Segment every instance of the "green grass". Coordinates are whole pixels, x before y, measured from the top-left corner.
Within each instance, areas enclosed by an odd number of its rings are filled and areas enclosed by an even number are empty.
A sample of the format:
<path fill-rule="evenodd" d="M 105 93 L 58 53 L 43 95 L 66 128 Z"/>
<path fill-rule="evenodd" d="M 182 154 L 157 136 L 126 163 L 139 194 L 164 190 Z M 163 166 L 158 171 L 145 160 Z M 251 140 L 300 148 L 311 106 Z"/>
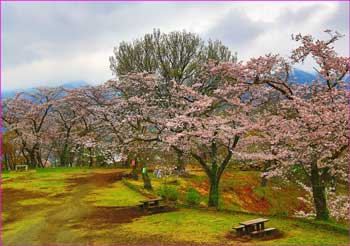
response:
<path fill-rule="evenodd" d="M 153 193 L 145 193 L 141 176 L 138 181 L 128 180 L 119 181 L 103 186 L 94 183 L 92 178 L 90 183 L 75 184 L 74 189 L 67 192 L 67 188 L 72 184 L 69 178 L 86 177 L 98 172 L 106 172 L 102 169 L 78 168 L 51 168 L 34 170 L 27 172 L 10 172 L 3 174 L 3 188 L 11 188 L 26 191 L 30 191 L 40 196 L 26 197 L 14 196 L 10 203 L 5 203 L 7 210 L 1 213 L 5 220 L 3 237 L 6 244 L 17 244 L 25 242 L 33 244 L 64 243 L 94 243 L 98 244 L 127 243 L 136 243 L 140 244 L 153 243 L 182 243 L 266 244 L 348 244 L 348 238 L 346 225 L 330 221 L 324 222 L 293 219 L 279 216 L 271 217 L 264 215 L 210 211 L 206 209 L 192 209 L 179 207 L 178 211 L 150 215 L 134 218 L 131 222 L 121 223 L 110 222 L 110 218 L 116 219 L 112 207 L 102 211 L 112 211 L 97 217 L 100 221 L 90 215 L 99 210 L 98 206 L 116 207 L 135 206 L 142 200 L 146 199 L 142 192 L 147 196 L 155 195 L 165 180 L 152 177 Z M 263 188 L 259 186 L 258 172 L 243 172 L 229 172 L 223 176 L 221 186 L 222 204 L 227 203 L 222 207 L 237 210 L 243 210 L 242 206 L 250 203 L 242 201 L 247 194 L 243 193 L 235 193 L 248 186 L 252 187 L 250 196 L 261 198 L 266 198 L 271 206 L 269 212 L 278 215 L 284 215 L 278 211 L 287 211 L 297 205 L 290 202 L 301 193 L 290 183 L 284 184 L 276 180 L 269 182 L 267 187 Z M 265 226 L 278 228 L 283 234 L 282 238 L 266 241 L 255 240 L 248 242 L 241 242 L 226 238 L 227 234 L 232 227 L 243 221 L 259 217 L 267 217 L 271 220 Z M 189 178 L 174 178 L 166 180 L 179 190 L 180 196 L 179 203 L 183 202 L 188 189 L 192 188 L 204 190 L 204 183 L 207 179 L 203 172 L 196 171 L 196 176 Z M 63 193 L 63 198 L 56 198 L 52 196 Z M 201 194 L 203 200 L 207 200 L 207 193 Z M 94 218 L 98 222 L 89 222 L 88 218 Z M 11 193 L 6 193 L 4 198 L 11 197 Z M 232 200 L 223 199 L 224 195 Z"/>
<path fill-rule="evenodd" d="M 123 230 L 133 233 L 136 237 L 151 236 L 157 237 L 159 235 L 168 238 L 170 242 L 182 241 L 198 243 L 238 243 L 238 241 L 234 241 L 225 238 L 226 235 L 234 225 L 238 225 L 239 221 L 240 222 L 258 217 L 254 215 L 233 214 L 211 211 L 184 209 L 179 211 L 142 217 L 122 226 Z M 266 226 L 277 228 L 284 233 L 284 237 L 267 242 L 270 244 L 306 244 L 344 244 L 348 242 L 346 230 L 342 232 L 329 230 L 320 224 L 310 223 L 299 220 L 282 219 L 272 217 L 271 221 L 267 222 Z M 265 241 L 253 240 L 254 243 L 268 243 Z"/>
<path fill-rule="evenodd" d="M 35 205 L 55 205 L 63 203 L 61 202 L 63 201 L 55 200 L 50 200 L 46 198 L 34 198 L 32 199 L 26 199 L 18 202 L 18 204 L 22 206 Z"/>
<path fill-rule="evenodd" d="M 68 183 L 67 183 L 62 180 L 56 180 L 50 179 L 46 180 L 40 179 L 26 179 L 22 180 L 16 180 L 10 183 L 4 183 L 2 186 L 3 189 L 9 188 L 21 190 L 26 190 L 36 192 L 41 192 L 49 194 L 53 196 L 60 193 L 64 192 L 66 187 L 68 186 Z"/>
<path fill-rule="evenodd" d="M 2 185 L 3 189 L 9 188 L 21 190 L 25 190 L 35 192 L 40 192 L 49 194 L 50 196 L 54 196 L 57 194 L 63 193 L 67 191 L 66 189 L 71 183 L 66 179 L 71 178 L 83 177 L 90 175 L 92 171 L 91 169 L 83 168 L 38 168 L 40 169 L 30 170 L 26 172 L 10 172 L 2 176 L 2 178 L 5 179 Z"/>
<path fill-rule="evenodd" d="M 142 200 L 147 199 L 137 192 L 129 188 L 120 182 L 116 182 L 111 186 L 107 188 L 103 188 L 95 190 L 83 199 L 86 201 L 91 202 L 96 206 L 133 206 L 137 205 Z"/>
<path fill-rule="evenodd" d="M 35 237 L 38 232 L 43 229 L 46 225 L 43 221 L 43 220 L 42 216 L 46 216 L 45 215 L 44 213 L 36 213 L 35 216 L 29 216 L 24 220 L 19 220 L 7 225 L 4 229 L 6 230 L 3 235 L 4 244 L 14 245 L 26 242 L 30 242 L 35 243 L 36 238 Z M 24 237 L 27 241 L 21 241 L 19 240 L 23 240 Z"/>

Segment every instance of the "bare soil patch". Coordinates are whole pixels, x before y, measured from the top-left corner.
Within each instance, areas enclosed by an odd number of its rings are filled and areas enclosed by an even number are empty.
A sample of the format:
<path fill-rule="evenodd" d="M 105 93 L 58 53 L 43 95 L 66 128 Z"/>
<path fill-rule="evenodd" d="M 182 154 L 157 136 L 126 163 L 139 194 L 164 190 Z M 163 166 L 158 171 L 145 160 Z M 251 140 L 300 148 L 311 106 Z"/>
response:
<path fill-rule="evenodd" d="M 118 171 L 114 171 L 116 172 L 98 173 L 94 173 L 94 174 L 83 177 L 78 177 L 65 179 L 70 183 L 71 183 L 70 188 L 73 188 L 80 185 L 87 184 L 92 184 L 98 187 L 105 187 L 112 184 L 113 183 L 122 179 L 126 174 L 122 172 Z"/>
<path fill-rule="evenodd" d="M 231 240 L 242 242 L 248 242 L 254 240 L 263 241 L 267 241 L 272 240 L 279 239 L 284 237 L 284 234 L 282 232 L 278 231 L 271 234 L 272 235 L 268 235 L 261 237 L 254 237 L 254 238 L 248 235 L 249 236 L 237 236 L 233 233 L 231 232 L 227 232 L 225 236 L 226 239 Z"/>
<path fill-rule="evenodd" d="M 155 208 L 151 210 L 147 211 L 143 211 L 143 210 L 137 207 L 105 207 L 100 206 L 95 208 L 92 212 L 83 219 L 81 224 L 77 224 L 70 226 L 73 228 L 80 228 L 86 226 L 90 228 L 92 226 L 97 229 L 102 229 L 110 226 L 114 224 L 130 223 L 135 219 L 140 217 L 145 216 L 152 214 L 174 211 L 177 209 L 169 207 Z"/>
<path fill-rule="evenodd" d="M 26 191 L 28 190 L 22 190 L 10 188 L 3 188 L 2 191 L 2 208 L 4 212 L 10 215 L 5 219 L 3 219 L 4 224 L 10 223 L 19 220 L 32 212 L 39 211 L 37 210 L 44 206 L 47 207 L 47 205 L 30 205 L 22 206 L 17 203 L 23 200 L 30 199 L 46 197 L 45 193 Z"/>
<path fill-rule="evenodd" d="M 11 206 L 11 208 L 13 204 L 21 200 L 36 198 L 39 198 L 45 196 L 45 193 L 35 192 L 24 190 L 22 188 L 22 190 L 11 188 L 6 188 L 2 189 L 2 194 L 3 198 L 2 203 L 3 201 L 3 207 Z"/>

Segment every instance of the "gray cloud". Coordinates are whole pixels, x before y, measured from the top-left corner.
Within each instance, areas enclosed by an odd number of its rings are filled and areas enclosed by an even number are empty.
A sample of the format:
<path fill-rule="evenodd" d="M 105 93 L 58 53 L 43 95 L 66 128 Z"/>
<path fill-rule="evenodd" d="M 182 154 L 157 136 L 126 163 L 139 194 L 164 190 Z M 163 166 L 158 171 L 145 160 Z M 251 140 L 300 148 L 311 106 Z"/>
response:
<path fill-rule="evenodd" d="M 290 34 L 297 32 L 317 34 L 322 30 L 329 28 L 347 32 L 349 27 L 347 20 L 349 13 L 344 3 L 277 3 L 265 2 L 253 3 L 230 2 L 162 3 L 150 2 L 139 3 L 106 2 L 72 3 L 56 2 L 6 2 L 2 4 L 3 10 L 2 22 L 3 52 L 2 85 L 4 89 L 45 85 L 54 85 L 64 82 L 75 80 L 83 80 L 94 83 L 99 83 L 112 77 L 109 67 L 108 57 L 112 55 L 113 47 L 123 40 L 131 41 L 156 27 L 165 32 L 184 29 L 198 33 L 205 38 L 219 39 L 239 53 L 239 58 L 246 59 L 247 57 L 261 55 L 268 52 L 287 54 L 293 45 L 290 40 Z M 344 39 L 338 47 L 342 54 L 349 49 Z"/>
<path fill-rule="evenodd" d="M 96 49 L 99 44 L 105 42 L 101 39 L 105 38 L 109 31 L 116 29 L 123 32 L 123 26 L 122 26 L 125 4 L 120 4 L 119 6 L 111 5 L 86 4 L 82 3 L 70 5 L 59 3 L 48 3 L 16 4 L 8 3 L 4 11 L 4 60 L 5 66 L 10 66 L 33 61 L 42 58 L 65 55 L 74 56 L 90 49 Z M 117 10 L 121 13 L 115 16 L 118 18 L 113 18 L 113 12 Z"/>
<path fill-rule="evenodd" d="M 312 5 L 301 7 L 302 8 L 296 10 L 294 9 L 287 9 L 284 11 L 282 11 L 278 19 L 275 24 L 280 25 L 278 26 L 302 25 L 302 23 L 307 23 L 312 17 L 313 19 L 314 14 L 318 13 L 318 12 L 327 8 L 327 6 L 321 5 L 316 4 L 318 3 L 313 3 Z"/>
<path fill-rule="evenodd" d="M 332 29 L 338 30 L 344 32 L 344 33 L 348 33 L 349 31 L 349 2 L 339 2 L 335 11 L 335 14 L 331 15 L 327 21 L 325 21 L 325 25 Z"/>
<path fill-rule="evenodd" d="M 220 40 L 234 49 L 236 49 L 253 41 L 258 35 L 264 31 L 264 26 L 262 23 L 249 19 L 245 13 L 240 11 L 236 9 L 233 9 L 223 17 L 215 26 L 208 30 L 205 35 L 207 38 L 216 39 Z"/>

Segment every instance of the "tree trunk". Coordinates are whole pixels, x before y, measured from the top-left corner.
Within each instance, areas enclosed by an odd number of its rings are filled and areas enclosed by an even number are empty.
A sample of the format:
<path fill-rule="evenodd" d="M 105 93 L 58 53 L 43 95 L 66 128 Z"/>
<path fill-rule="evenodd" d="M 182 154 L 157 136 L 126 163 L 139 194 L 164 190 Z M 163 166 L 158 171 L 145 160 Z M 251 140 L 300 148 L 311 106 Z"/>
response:
<path fill-rule="evenodd" d="M 311 166 L 311 178 L 312 188 L 313 198 L 315 206 L 316 212 L 316 219 L 323 220 L 328 220 L 329 218 L 329 212 L 327 206 L 325 190 L 325 185 L 321 184 L 319 172 L 318 171 L 317 162 L 313 162 Z"/>
<path fill-rule="evenodd" d="M 21 152 L 24 158 L 25 158 L 26 163 L 30 168 L 30 159 L 26 153 L 25 154 L 25 150 L 22 146 L 21 148 Z M 17 163 L 14 163 L 13 166 L 14 168 Z M 21 164 L 23 164 L 22 162 Z"/>
<path fill-rule="evenodd" d="M 325 191 L 325 187 L 323 185 L 315 186 L 313 185 L 312 189 L 313 191 L 313 197 L 315 205 L 316 211 L 316 219 L 323 220 L 328 220 L 329 218 L 329 212 L 327 207 Z"/>
<path fill-rule="evenodd" d="M 261 187 L 266 187 L 268 180 L 266 177 L 267 176 L 266 174 L 262 174 L 261 181 Z M 267 161 L 264 163 L 263 172 L 265 173 L 267 170 L 271 165 L 271 161 Z"/>
<path fill-rule="evenodd" d="M 84 152 L 85 150 L 83 146 L 80 148 L 79 149 L 79 155 L 78 159 L 79 165 L 80 167 L 84 166 L 84 158 L 85 160 L 84 156 Z"/>
<path fill-rule="evenodd" d="M 42 159 L 41 154 L 39 149 L 37 149 L 35 156 L 36 156 L 37 162 L 37 166 L 41 168 L 45 167 L 44 166 L 42 162 Z"/>
<path fill-rule="evenodd" d="M 210 189 L 209 193 L 208 206 L 218 208 L 219 204 L 219 184 L 222 173 L 223 173 L 230 161 L 232 156 L 232 150 L 230 150 L 235 148 L 238 142 L 240 137 L 235 135 L 232 146 L 227 148 L 227 153 L 224 159 L 221 163 L 222 164 L 218 165 L 217 154 L 217 150 L 216 143 L 214 142 L 212 143 L 211 150 L 211 154 L 212 162 L 211 167 L 207 165 L 203 158 L 198 155 L 194 153 L 190 153 L 200 164 L 209 178 L 210 184 Z"/>
<path fill-rule="evenodd" d="M 208 204 L 209 207 L 213 207 L 218 208 L 219 204 L 219 184 L 221 177 L 221 176 L 228 164 L 232 156 L 232 152 L 230 151 L 229 150 L 224 160 L 222 161 L 220 166 L 217 165 L 216 157 L 216 153 L 214 150 L 213 160 L 215 161 L 211 164 L 211 168 L 206 164 L 202 158 L 197 155 L 192 153 L 192 156 L 199 161 L 199 162 L 203 168 L 209 179 L 210 185 Z"/>
<path fill-rule="evenodd" d="M 179 149 L 175 147 L 172 148 L 175 150 L 177 158 L 177 164 L 176 164 L 178 172 L 179 171 L 185 171 L 185 169 L 184 156 L 183 151 L 182 151 Z"/>
<path fill-rule="evenodd" d="M 6 165 L 2 166 L 6 168 L 6 170 L 11 170 L 11 168 L 9 166 L 8 155 L 5 153 L 4 152 L 3 163 Z"/>
<path fill-rule="evenodd" d="M 62 166 L 66 166 L 67 164 L 67 145 L 65 144 L 60 155 L 60 165 Z"/>
<path fill-rule="evenodd" d="M 213 207 L 218 208 L 219 204 L 219 181 L 218 176 L 217 178 L 215 174 L 213 174 L 213 176 L 209 178 L 210 182 L 210 187 L 209 196 L 208 205 L 209 207 Z"/>
<path fill-rule="evenodd" d="M 147 173 L 143 173 L 142 175 L 144 183 L 144 188 L 147 190 L 153 190 L 151 183 L 151 181 Z"/>
<path fill-rule="evenodd" d="M 265 175 L 263 174 L 261 181 L 261 187 L 266 187 L 267 183 L 267 179 Z"/>
<path fill-rule="evenodd" d="M 88 148 L 89 152 L 89 166 L 92 167 L 93 166 L 93 162 L 92 149 L 91 147 Z"/>
<path fill-rule="evenodd" d="M 37 163 L 34 150 L 28 151 L 29 153 L 29 158 L 30 162 L 29 166 L 33 168 L 36 168 L 37 167 Z"/>
<path fill-rule="evenodd" d="M 52 149 L 54 148 L 52 144 L 52 146 L 50 148 L 46 157 L 44 166 L 46 167 L 47 164 L 50 156 L 51 154 Z"/>
<path fill-rule="evenodd" d="M 11 167 L 11 163 L 14 163 L 14 158 L 11 158 L 11 155 L 9 155 L 5 153 L 4 156 L 4 162 L 7 170 L 10 170 L 15 169 Z"/>

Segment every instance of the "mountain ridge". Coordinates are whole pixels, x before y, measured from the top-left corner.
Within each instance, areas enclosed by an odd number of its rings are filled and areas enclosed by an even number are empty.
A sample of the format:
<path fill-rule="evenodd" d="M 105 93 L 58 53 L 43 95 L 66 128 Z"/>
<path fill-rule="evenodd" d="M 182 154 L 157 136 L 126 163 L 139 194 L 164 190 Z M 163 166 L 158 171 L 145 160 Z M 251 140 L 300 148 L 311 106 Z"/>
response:
<path fill-rule="evenodd" d="M 1 90 L 1 99 L 12 98 L 10 97 L 15 97 L 17 93 L 24 91 L 27 92 L 32 92 L 36 89 L 34 88 L 26 88 L 24 89 Z M 61 86 L 67 89 L 72 89 L 79 88 L 90 85 L 90 84 L 85 81 L 81 80 L 82 81 L 73 81 L 61 84 L 62 85 L 54 86 L 57 87 Z M 52 86 L 47 86 L 50 87 L 54 87 Z M 46 87 L 44 86 L 43 86 L 41 87 Z"/>
<path fill-rule="evenodd" d="M 305 83 L 310 85 L 312 82 L 318 79 L 318 77 L 316 74 L 302 70 L 297 68 L 293 68 L 290 74 L 289 82 L 293 84 L 305 84 Z M 4 99 L 8 98 L 13 97 L 18 93 L 22 91 L 30 92 L 34 90 L 34 88 L 30 88 L 26 89 L 21 89 L 7 90 L 3 90 L 1 93 L 1 98 Z M 58 86 L 62 86 L 65 88 L 70 89 L 79 88 L 90 85 L 88 82 L 82 80 L 80 81 L 73 81 L 65 83 Z M 350 77 L 350 76 L 345 77 L 345 81 L 349 81 Z"/>

